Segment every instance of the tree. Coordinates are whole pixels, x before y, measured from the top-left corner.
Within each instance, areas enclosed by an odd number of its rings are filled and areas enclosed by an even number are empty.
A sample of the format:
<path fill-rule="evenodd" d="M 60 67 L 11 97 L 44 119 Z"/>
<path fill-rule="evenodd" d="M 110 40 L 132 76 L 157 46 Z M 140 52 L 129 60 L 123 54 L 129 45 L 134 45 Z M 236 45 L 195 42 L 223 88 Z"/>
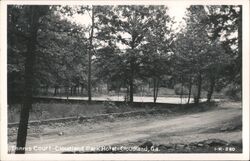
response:
<path fill-rule="evenodd" d="M 92 58 L 95 52 L 94 42 L 96 25 L 96 21 L 95 21 L 97 17 L 96 14 L 98 12 L 98 8 L 96 6 L 92 5 L 93 6 L 65 6 L 61 7 L 61 13 L 66 14 L 71 17 L 75 14 L 83 14 L 81 15 L 87 14 L 90 18 L 90 23 L 85 29 L 82 34 L 87 35 L 88 35 L 87 42 L 88 43 L 83 43 L 83 47 L 87 47 L 88 59 L 88 65 L 87 82 L 88 100 L 90 103 L 92 99 Z"/>
<path fill-rule="evenodd" d="M 130 102 L 133 103 L 134 85 L 134 81 L 138 68 L 138 63 L 139 65 L 138 59 L 139 49 L 138 49 L 143 42 L 147 31 L 149 26 L 149 21 L 148 17 L 150 16 L 150 9 L 153 7 L 143 6 L 117 6 L 109 8 L 112 9 L 106 13 L 106 17 L 100 17 L 101 22 L 105 25 L 107 30 L 109 31 L 108 35 L 111 35 L 118 42 L 126 46 L 127 48 L 125 53 L 126 55 L 128 66 L 130 71 L 128 76 L 129 80 L 129 90 Z"/>
<path fill-rule="evenodd" d="M 143 71 L 147 77 L 152 79 L 153 81 L 153 98 L 155 104 L 158 96 L 158 91 L 161 80 L 165 76 L 169 74 L 170 74 L 170 64 L 171 50 L 170 46 L 173 39 L 173 32 L 171 28 L 171 23 L 173 23 L 167 13 L 168 8 L 163 6 L 155 6 L 153 12 L 152 10 L 150 19 L 151 25 L 147 28 L 149 28 L 149 31 L 146 36 L 146 44 L 142 46 L 142 50 L 143 54 L 142 62 L 140 65 L 141 71 Z"/>
<path fill-rule="evenodd" d="M 194 96 L 194 103 L 198 103 L 201 96 L 202 85 L 204 74 L 204 66 L 206 66 L 207 61 L 207 57 L 209 57 L 210 42 L 207 30 L 207 25 L 206 21 L 207 19 L 205 10 L 203 6 L 191 6 L 188 8 L 186 22 L 186 27 L 184 31 L 178 35 L 177 39 L 175 43 L 176 47 L 175 46 L 176 51 L 175 55 L 176 63 L 176 68 L 179 72 L 183 80 L 183 76 L 185 76 L 190 80 L 189 91 L 190 89 L 189 96 L 191 92 L 192 80 L 196 84 L 196 89 L 193 94 Z"/>
<path fill-rule="evenodd" d="M 108 10 L 105 11 L 106 14 L 102 14 L 99 18 L 101 23 L 105 26 L 102 29 L 101 35 L 105 37 L 111 38 L 111 40 L 115 42 L 115 44 L 120 46 L 124 46 L 124 62 L 127 62 L 126 69 L 130 70 L 127 76 L 128 80 L 129 92 L 129 98 L 130 102 L 133 102 L 133 95 L 135 91 L 135 79 L 139 79 L 140 71 L 143 67 L 142 63 L 143 55 L 143 46 L 147 44 L 147 43 L 156 44 L 156 41 L 162 41 L 159 46 L 154 52 L 157 51 L 163 52 L 163 47 L 168 46 L 163 43 L 170 43 L 165 41 L 166 37 L 169 33 L 168 29 L 166 29 L 166 23 L 170 21 L 169 17 L 166 14 L 167 7 L 161 6 L 113 6 L 115 7 L 107 6 Z"/>
<path fill-rule="evenodd" d="M 24 149 L 27 135 L 27 127 L 29 116 L 29 111 L 32 106 L 32 97 L 38 93 L 40 87 L 54 87 L 57 95 L 58 88 L 67 86 L 66 91 L 71 87 L 71 89 L 77 85 L 84 79 L 84 75 L 87 75 L 86 70 L 86 64 L 82 62 L 87 62 L 84 54 L 86 46 L 82 44 L 86 39 L 82 34 L 82 27 L 71 22 L 62 17 L 61 13 L 59 13 L 60 9 L 58 6 L 8 6 L 8 86 L 8 93 L 11 95 L 16 92 L 23 98 L 17 142 L 17 153 L 25 153 Z M 11 90 L 16 88 L 19 90 Z"/>
<path fill-rule="evenodd" d="M 20 114 L 20 120 L 17 137 L 17 145 L 16 153 L 25 153 L 25 148 L 27 133 L 27 129 L 29 117 L 29 111 L 32 107 L 32 99 L 34 87 L 33 88 L 34 80 L 34 63 L 36 59 L 36 49 L 37 35 L 40 25 L 41 18 L 46 15 L 49 9 L 48 6 L 8 6 L 8 25 L 15 24 L 15 26 L 9 28 L 9 31 L 14 31 L 14 32 L 18 38 L 19 34 L 25 40 L 25 44 L 22 44 L 22 48 L 26 49 L 26 52 L 22 54 L 24 54 L 24 93 L 23 102 Z M 8 46 L 10 44 L 8 52 L 10 52 L 16 47 L 10 39 Z M 10 37 L 15 37 L 15 34 Z M 19 14 L 13 14 L 17 12 Z"/>
<path fill-rule="evenodd" d="M 93 83 L 94 83 L 92 79 L 93 75 L 94 75 L 92 70 L 93 60 L 93 56 L 98 53 L 96 51 L 98 41 L 102 40 L 106 41 L 103 32 L 108 32 L 106 31 L 101 31 L 99 30 L 103 30 L 101 21 L 96 21 L 101 19 L 99 18 L 105 17 L 106 14 L 110 8 L 113 8 L 110 6 L 99 6 L 94 5 L 90 6 L 84 6 L 76 7 L 64 6 L 62 12 L 67 14 L 71 16 L 74 14 L 86 14 L 90 17 L 90 21 L 91 21 L 83 32 L 84 32 L 84 34 L 88 35 L 87 42 L 87 46 L 85 42 L 82 46 L 87 47 L 88 58 L 88 75 L 87 73 L 88 78 L 87 82 L 88 94 L 88 101 L 91 102 L 92 98 L 92 87 Z"/>
<path fill-rule="evenodd" d="M 220 41 L 216 40 L 214 41 L 212 41 L 208 50 L 207 56 L 206 58 L 207 62 L 205 66 L 203 67 L 206 80 L 208 80 L 204 83 L 207 84 L 207 102 L 210 102 L 217 82 L 222 77 L 225 67 L 226 66 L 230 63 L 231 59 L 225 51 Z"/>
<path fill-rule="evenodd" d="M 82 37 L 78 35 L 75 36 L 77 37 L 67 35 L 66 33 L 60 33 L 61 36 L 57 36 L 56 40 L 54 40 L 61 43 L 54 46 L 51 48 L 46 48 L 47 51 L 52 49 L 52 53 L 54 53 L 52 59 L 49 59 L 52 61 L 50 65 L 54 64 L 54 69 L 50 69 L 50 71 L 45 72 L 48 73 L 52 73 L 53 71 L 54 80 L 56 80 L 52 83 L 60 87 L 60 85 L 65 87 L 67 96 L 69 95 L 69 89 L 67 88 L 71 88 L 71 95 L 76 93 L 76 87 L 81 85 L 79 84 L 82 83 L 86 82 L 85 77 L 87 74 L 87 63 L 83 63 L 87 61 L 86 56 L 87 52 L 83 45 L 82 40 L 81 42 Z M 59 50 L 57 53 L 53 52 L 53 51 L 58 48 Z M 62 39 L 62 42 L 58 41 Z"/>
<path fill-rule="evenodd" d="M 92 96 L 91 93 L 91 76 L 92 72 L 91 68 L 92 60 L 92 56 L 94 51 L 93 44 L 93 39 L 95 24 L 95 8 L 96 7 L 92 6 L 91 13 L 91 29 L 89 39 L 89 43 L 88 58 L 88 99 L 90 103 L 91 101 Z"/>
<path fill-rule="evenodd" d="M 38 50 L 40 61 L 36 64 L 39 64 L 37 71 L 39 71 L 38 75 L 42 75 L 43 76 L 47 75 L 39 84 L 47 84 L 55 89 L 55 94 L 59 94 L 56 92 L 62 87 L 64 87 L 64 91 L 68 98 L 69 94 L 76 94 L 76 88 L 83 85 L 88 80 L 86 79 L 87 73 L 87 64 L 88 60 L 86 58 L 87 51 L 88 41 L 85 35 L 86 29 L 83 27 L 70 21 L 65 17 L 70 11 L 64 12 L 65 6 L 54 6 L 54 14 L 47 16 L 43 24 L 43 26 L 39 34 L 39 52 Z"/>
<path fill-rule="evenodd" d="M 208 12 L 207 13 L 210 24 L 211 39 L 213 40 L 218 39 L 222 42 L 222 46 L 225 51 L 230 58 L 230 63 L 224 68 L 224 72 L 220 74 L 222 74 L 221 87 L 226 86 L 229 84 L 230 86 L 234 85 L 233 86 L 238 89 L 236 90 L 241 93 L 242 87 L 242 6 L 227 5 L 224 5 L 220 6 L 206 6 Z"/>
<path fill-rule="evenodd" d="M 221 78 L 225 77 L 225 72 L 233 63 L 234 59 L 230 53 L 232 53 L 233 44 L 235 44 L 235 39 L 230 40 L 230 38 L 235 32 L 230 26 L 236 22 L 238 23 L 238 19 L 233 16 L 225 6 L 206 6 L 204 9 L 204 6 L 191 6 L 188 10 L 187 14 L 186 23 L 186 28 L 179 34 L 175 43 L 176 47 L 176 51 L 175 55 L 176 61 L 176 67 L 179 71 L 183 71 L 179 75 L 190 78 L 189 94 L 190 96 L 191 91 L 191 87 L 194 81 L 196 85 L 197 90 L 194 91 L 194 102 L 198 104 L 202 88 L 204 88 L 207 92 L 207 101 L 210 102 L 216 84 L 220 84 L 224 80 Z M 215 16 L 210 13 L 216 13 L 220 15 Z M 221 12 L 217 13 L 218 9 L 226 12 Z M 228 22 L 219 22 L 224 19 Z M 228 8 L 234 8 L 233 6 Z"/>
<path fill-rule="evenodd" d="M 121 87 L 122 87 L 126 86 L 127 82 L 128 69 L 127 71 L 126 68 L 126 64 L 124 61 L 124 57 L 119 49 L 114 46 L 114 45 L 111 44 L 107 46 L 102 48 L 100 48 L 97 52 L 95 62 L 96 68 L 97 66 L 96 75 L 99 81 L 102 80 L 103 82 L 107 82 L 107 87 L 108 91 L 115 88 L 118 92 L 119 93 Z"/>

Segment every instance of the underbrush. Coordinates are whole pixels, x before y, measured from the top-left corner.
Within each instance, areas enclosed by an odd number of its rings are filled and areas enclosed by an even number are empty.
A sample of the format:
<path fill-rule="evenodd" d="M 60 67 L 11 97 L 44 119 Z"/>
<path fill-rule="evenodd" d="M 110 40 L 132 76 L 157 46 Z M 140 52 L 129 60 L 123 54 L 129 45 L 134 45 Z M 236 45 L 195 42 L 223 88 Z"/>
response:
<path fill-rule="evenodd" d="M 102 114 L 121 113 L 135 111 L 143 111 L 145 112 L 157 109 L 165 111 L 167 113 L 174 113 L 181 114 L 188 113 L 201 112 L 213 109 L 216 107 L 216 103 L 202 103 L 197 105 L 191 104 L 187 105 L 159 104 L 147 103 L 149 104 L 142 104 L 138 103 L 132 106 L 126 103 L 122 103 L 118 104 L 112 101 L 105 101 L 103 102 L 87 104 L 89 103 L 59 103 L 55 102 L 45 103 L 34 103 L 32 108 L 30 111 L 30 116 L 29 120 L 40 120 L 60 118 L 71 117 L 91 117 L 96 116 Z M 8 105 L 8 123 L 19 122 L 19 117 L 21 106 L 19 103 L 14 105 Z"/>
<path fill-rule="evenodd" d="M 59 118 L 75 116 L 81 115 L 84 116 L 91 116 L 99 114 L 105 113 L 105 109 L 103 105 L 104 104 L 92 104 L 68 103 L 35 103 L 30 111 L 30 120 L 40 120 L 54 118 Z M 8 115 L 8 120 L 10 123 L 13 122 L 17 122 L 19 121 L 19 117 L 21 106 L 20 104 L 15 104 L 17 105 L 13 105 L 9 106 Z"/>
<path fill-rule="evenodd" d="M 133 111 L 143 109 L 147 109 L 149 108 L 137 107 L 132 107 L 126 104 L 116 105 L 114 102 L 110 101 L 106 101 L 102 103 L 90 103 L 92 104 L 84 103 L 54 103 L 56 102 L 48 103 L 34 103 L 31 110 L 30 111 L 30 115 L 29 120 L 40 120 L 57 118 L 72 117 L 74 116 L 77 117 L 79 116 L 90 117 L 102 114 L 114 113 L 118 113 Z M 8 123 L 18 122 L 19 120 L 20 114 L 21 104 L 16 104 L 12 105 L 8 105 Z"/>

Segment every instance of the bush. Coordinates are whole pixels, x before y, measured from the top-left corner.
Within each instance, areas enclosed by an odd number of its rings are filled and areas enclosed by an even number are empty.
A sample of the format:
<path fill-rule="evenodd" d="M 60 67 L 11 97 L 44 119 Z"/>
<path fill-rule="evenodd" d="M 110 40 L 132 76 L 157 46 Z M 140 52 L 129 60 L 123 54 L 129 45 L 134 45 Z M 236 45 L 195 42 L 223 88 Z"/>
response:
<path fill-rule="evenodd" d="M 104 102 L 104 105 L 106 113 L 114 113 L 118 111 L 118 107 L 116 106 L 115 102 L 112 101 L 108 99 L 108 100 Z"/>
<path fill-rule="evenodd" d="M 180 84 L 176 84 L 174 87 L 174 90 L 176 95 L 182 95 L 180 94 L 187 95 L 189 93 L 188 88 L 184 86 L 181 85 L 183 84 L 178 83 Z"/>
<path fill-rule="evenodd" d="M 238 101 L 242 99 L 242 91 L 239 85 L 231 84 L 227 85 L 223 90 L 225 95 L 226 96 L 231 99 L 234 100 Z"/>

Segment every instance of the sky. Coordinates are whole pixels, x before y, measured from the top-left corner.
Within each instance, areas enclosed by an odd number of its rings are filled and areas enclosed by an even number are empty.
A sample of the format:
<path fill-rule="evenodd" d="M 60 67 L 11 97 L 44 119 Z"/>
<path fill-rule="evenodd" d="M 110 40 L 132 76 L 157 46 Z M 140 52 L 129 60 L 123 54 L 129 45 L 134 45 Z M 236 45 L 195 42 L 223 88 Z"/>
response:
<path fill-rule="evenodd" d="M 183 23 L 183 18 L 185 15 L 186 7 L 187 9 L 188 5 L 179 4 L 179 3 L 177 4 L 173 4 L 167 5 L 169 9 L 169 13 L 170 17 L 173 17 L 176 22 L 176 24 L 172 27 L 177 28 L 179 23 Z M 86 25 L 86 26 L 90 24 L 91 20 L 89 15 L 87 14 L 82 15 L 76 14 L 75 16 L 74 14 L 72 21 L 76 22 L 77 23 L 82 25 Z"/>
<path fill-rule="evenodd" d="M 182 20 L 182 19 L 185 15 L 186 8 L 190 6 L 185 5 L 175 4 L 176 5 L 172 4 L 167 6 L 169 7 L 169 14 L 172 18 L 173 16 L 177 22 L 183 21 Z"/>

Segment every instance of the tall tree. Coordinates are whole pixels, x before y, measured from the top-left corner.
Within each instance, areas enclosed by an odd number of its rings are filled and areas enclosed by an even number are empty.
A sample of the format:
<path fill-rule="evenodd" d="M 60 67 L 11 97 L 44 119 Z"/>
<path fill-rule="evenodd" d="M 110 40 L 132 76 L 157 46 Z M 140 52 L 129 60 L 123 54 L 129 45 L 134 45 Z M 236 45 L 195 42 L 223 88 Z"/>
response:
<path fill-rule="evenodd" d="M 207 101 L 210 102 L 215 86 L 218 81 L 222 81 L 221 78 L 225 77 L 225 72 L 230 65 L 230 64 L 234 64 L 234 59 L 232 55 L 233 47 L 235 50 L 235 42 L 237 42 L 237 39 L 231 37 L 235 34 L 235 27 L 230 25 L 239 24 L 239 15 L 235 14 L 240 12 L 240 8 L 229 6 L 191 6 L 188 10 L 187 14 L 186 23 L 186 28 L 179 35 L 176 42 L 176 65 L 179 69 L 184 67 L 184 69 L 180 71 L 185 71 L 184 75 L 189 75 L 190 80 L 194 80 L 197 90 L 195 90 L 194 97 L 195 103 L 198 103 L 200 97 L 202 86 L 207 90 Z M 232 13 L 232 9 L 239 10 L 236 12 Z M 235 58 L 238 60 L 240 55 Z M 239 51 L 237 47 L 235 52 Z M 223 12 L 218 12 L 219 9 Z"/>
<path fill-rule="evenodd" d="M 196 88 L 195 92 L 193 93 L 194 97 L 194 102 L 198 104 L 201 96 L 202 84 L 204 75 L 204 71 L 203 67 L 205 66 L 206 62 L 206 56 L 208 55 L 208 51 L 210 43 L 207 30 L 207 23 L 205 23 L 207 19 L 205 10 L 203 6 L 190 6 L 187 11 L 186 23 L 186 27 L 183 32 L 184 33 L 180 33 L 177 39 L 176 44 L 176 48 L 177 50 L 175 56 L 177 57 L 177 61 L 181 62 L 176 64 L 177 65 L 179 64 L 181 68 L 186 68 L 182 71 L 187 71 L 184 73 L 180 73 L 183 74 L 189 74 L 189 77 L 193 77 Z"/>
<path fill-rule="evenodd" d="M 60 12 L 60 8 L 56 8 L 57 13 L 46 17 L 44 22 L 39 33 L 38 40 L 38 52 L 37 57 L 38 59 L 36 67 L 36 75 L 39 80 L 39 84 L 43 86 L 47 86 L 55 88 L 55 93 L 62 86 L 70 88 L 74 88 L 80 84 L 78 83 L 86 81 L 83 76 L 87 75 L 86 70 L 87 63 L 86 54 L 86 49 L 87 43 L 85 46 L 83 45 L 86 39 L 82 33 L 83 31 L 82 27 L 72 23 L 66 19 L 62 19 L 62 16 Z"/>
<path fill-rule="evenodd" d="M 8 93 L 17 93 L 24 98 L 21 112 L 19 128 L 17 140 L 17 153 L 24 153 L 24 149 L 27 133 L 27 126 L 29 115 L 29 111 L 32 106 L 32 97 L 38 93 L 40 87 L 44 87 L 48 88 L 55 87 L 56 90 L 62 86 L 72 87 L 79 84 L 78 80 L 84 82 L 83 73 L 86 73 L 86 64 L 81 62 L 87 62 L 84 53 L 86 46 L 81 45 L 86 39 L 82 34 L 82 28 L 65 19 L 58 11 L 58 6 L 8 6 Z M 21 90 L 12 91 L 16 88 Z"/>
<path fill-rule="evenodd" d="M 86 30 L 84 30 L 82 34 L 84 34 L 88 36 L 87 41 L 87 50 L 86 50 L 88 54 L 88 63 L 87 82 L 87 87 L 88 97 L 88 101 L 91 102 L 92 98 L 92 58 L 95 52 L 94 44 L 93 44 L 95 36 L 96 20 L 97 16 L 96 15 L 96 6 L 92 5 L 93 6 L 87 6 L 83 5 L 85 6 L 63 6 L 61 9 L 61 13 L 66 14 L 71 17 L 75 14 L 87 15 L 90 19 L 90 23 L 88 24 L 86 24 Z M 86 43 L 83 43 L 83 46 L 86 47 Z M 85 21 L 84 19 L 83 21 Z"/>
<path fill-rule="evenodd" d="M 142 70 L 147 76 L 147 77 L 152 79 L 153 81 L 153 97 L 154 103 L 156 102 L 158 95 L 158 93 L 159 87 L 164 76 L 170 74 L 170 63 L 171 51 L 170 46 L 173 39 L 173 30 L 171 29 L 171 25 L 173 22 L 167 13 L 168 8 L 164 6 L 155 6 L 153 11 L 151 13 L 150 22 L 151 25 L 148 27 L 150 31 L 146 34 L 146 43 L 142 48 L 143 54 L 142 63 L 140 64 L 140 68 L 144 68 Z"/>
<path fill-rule="evenodd" d="M 16 34 L 20 34 L 25 40 L 25 45 L 26 51 L 24 54 L 25 59 L 24 60 L 24 93 L 23 102 L 20 114 L 20 120 L 17 137 L 17 144 L 16 153 L 25 153 L 25 149 L 27 133 L 27 129 L 29 117 L 29 111 L 32 107 L 32 100 L 34 88 L 33 86 L 34 82 L 34 63 L 36 59 L 36 50 L 37 34 L 40 26 L 41 18 L 48 13 L 49 7 L 47 6 L 8 6 L 8 25 L 15 24 L 15 27 L 10 27 L 10 30 Z M 13 14 L 14 9 L 20 15 Z M 11 43 L 8 45 L 13 46 Z"/>
<path fill-rule="evenodd" d="M 108 91 L 115 88 L 119 93 L 120 89 L 120 88 L 125 86 L 127 82 L 128 69 L 127 71 L 126 68 L 126 63 L 123 61 L 125 60 L 120 50 L 113 45 L 111 43 L 110 45 L 99 49 L 97 52 L 96 58 L 95 60 L 95 64 L 97 68 L 96 73 L 98 79 L 104 81 L 102 82 L 107 82 L 107 87 Z"/>
<path fill-rule="evenodd" d="M 126 52 L 125 51 L 125 56 L 129 71 L 128 77 L 129 81 L 128 80 L 129 92 L 129 100 L 132 104 L 133 100 L 133 96 L 135 91 L 135 80 L 138 76 L 139 71 L 141 62 L 140 63 L 141 57 L 141 49 L 143 45 L 147 43 L 146 37 L 150 35 L 148 33 L 157 25 L 153 25 L 157 20 L 159 18 L 158 24 L 166 22 L 166 20 L 162 17 L 166 16 L 164 12 L 166 12 L 164 6 L 141 6 L 143 5 L 135 6 L 123 6 L 118 6 L 110 7 L 106 15 L 100 18 L 101 22 L 105 25 L 106 31 L 108 31 L 112 38 L 117 41 L 116 44 L 124 47 Z"/>
<path fill-rule="evenodd" d="M 91 14 L 89 14 L 91 17 L 91 27 L 90 27 L 91 29 L 89 37 L 89 42 L 88 59 L 88 101 L 91 102 L 92 98 L 91 89 L 93 88 L 91 87 L 92 85 L 91 77 L 92 73 L 91 67 L 92 65 L 92 56 L 94 51 L 93 44 L 94 29 L 95 27 L 95 7 L 93 6 L 92 5 Z"/>
<path fill-rule="evenodd" d="M 241 91 L 242 87 L 242 31 L 242 6 L 234 5 L 223 5 L 221 6 L 206 6 L 208 12 L 207 13 L 209 19 L 210 25 L 211 38 L 212 40 L 219 39 L 222 43 L 222 45 L 227 54 L 231 57 L 231 63 L 224 69 L 224 73 L 222 73 L 225 79 L 224 78 L 225 85 L 224 86 L 230 83 L 234 84 L 235 87 L 239 86 L 238 90 Z"/>

